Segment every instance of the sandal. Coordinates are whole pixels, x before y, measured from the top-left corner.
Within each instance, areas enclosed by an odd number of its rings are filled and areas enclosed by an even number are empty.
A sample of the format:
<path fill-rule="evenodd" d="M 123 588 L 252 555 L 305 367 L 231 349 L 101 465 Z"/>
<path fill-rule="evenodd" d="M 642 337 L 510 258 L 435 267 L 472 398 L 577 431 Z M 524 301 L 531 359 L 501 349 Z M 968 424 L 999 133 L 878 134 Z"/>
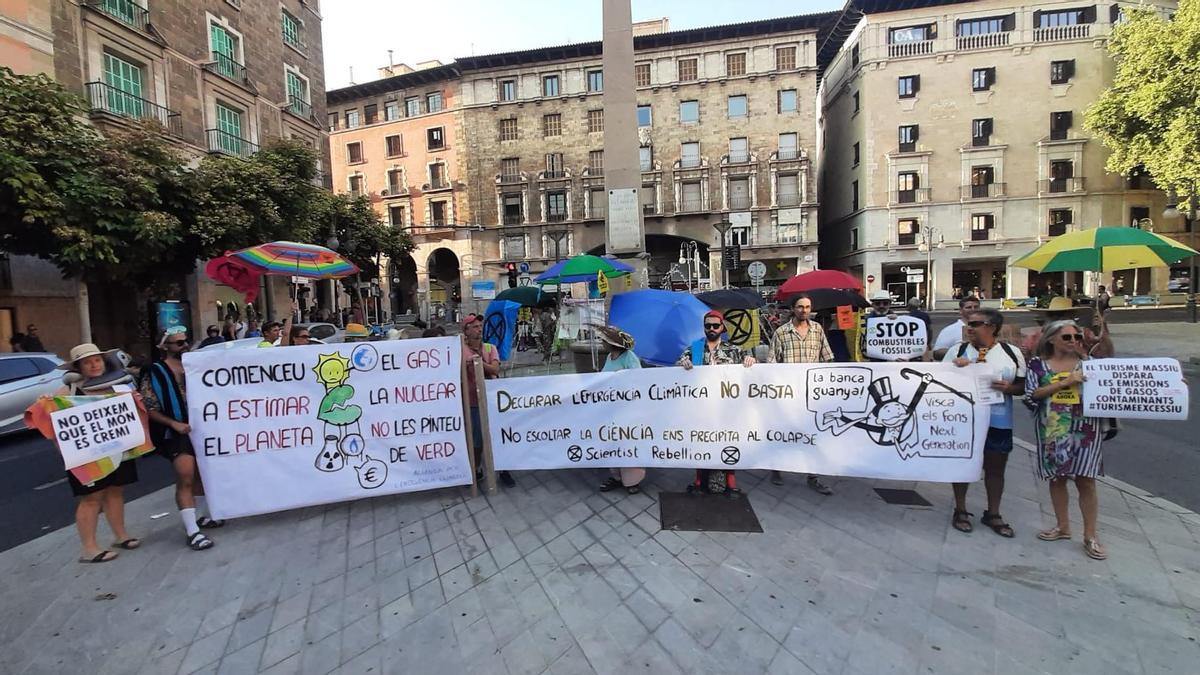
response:
<path fill-rule="evenodd" d="M 639 485 L 633 485 L 624 487 L 628 495 L 632 495 L 637 494 L 641 492 Z"/>
<path fill-rule="evenodd" d="M 139 548 L 141 541 L 137 538 L 130 538 L 123 541 L 113 543 L 114 547 L 126 550 L 133 550 Z"/>
<path fill-rule="evenodd" d="M 599 492 L 608 492 L 624 486 L 622 482 L 619 478 L 614 477 L 610 477 L 601 484 L 599 488 Z"/>
<path fill-rule="evenodd" d="M 214 542 L 202 533 L 198 532 L 188 537 L 187 541 L 188 545 L 195 551 L 205 550 L 211 548 L 214 544 Z"/>
<path fill-rule="evenodd" d="M 1013 538 L 1015 534 L 1011 526 L 1005 522 L 1000 514 L 985 511 L 980 520 L 980 523 L 990 528 L 997 534 L 1006 538 Z"/>
<path fill-rule="evenodd" d="M 208 516 L 202 516 L 196 520 L 197 526 L 203 529 L 213 529 L 223 527 L 226 521 L 214 519 Z"/>
<path fill-rule="evenodd" d="M 1053 528 L 1039 532 L 1037 536 L 1040 540 L 1049 542 L 1054 541 L 1071 539 L 1071 533 L 1056 526 Z"/>
<path fill-rule="evenodd" d="M 111 561 L 116 559 L 119 554 L 110 550 L 105 550 L 91 558 L 81 557 L 78 562 L 85 563 L 102 563 Z"/>
<path fill-rule="evenodd" d="M 1104 550 L 1096 539 L 1084 539 L 1083 543 L 1083 547 L 1088 557 L 1097 560 L 1104 560 L 1108 557 L 1106 551 Z"/>
<path fill-rule="evenodd" d="M 952 526 L 957 530 L 964 533 L 970 533 L 974 530 L 970 519 L 974 514 L 964 511 L 955 509 L 952 519 Z"/>

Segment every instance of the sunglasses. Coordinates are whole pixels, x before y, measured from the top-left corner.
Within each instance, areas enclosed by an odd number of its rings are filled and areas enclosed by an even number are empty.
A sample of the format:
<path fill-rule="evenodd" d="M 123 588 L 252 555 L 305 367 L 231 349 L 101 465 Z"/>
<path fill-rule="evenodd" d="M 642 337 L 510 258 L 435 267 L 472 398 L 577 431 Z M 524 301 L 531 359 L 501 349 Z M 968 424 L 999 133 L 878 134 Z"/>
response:
<path fill-rule="evenodd" d="M 990 324 L 985 321 L 975 320 L 973 321 L 968 321 L 966 325 L 972 328 L 976 328 Z"/>
<path fill-rule="evenodd" d="M 305 340 L 310 339 L 310 335 L 306 334 L 296 335 L 296 339 L 303 339 Z"/>
<path fill-rule="evenodd" d="M 164 342 L 164 344 L 169 345 L 181 346 L 187 344 L 187 340 L 180 340 L 168 341 Z"/>
<path fill-rule="evenodd" d="M 1065 341 L 1078 341 L 1083 342 L 1083 336 L 1079 334 L 1071 333 L 1069 334 L 1060 334 L 1060 338 Z"/>
<path fill-rule="evenodd" d="M 705 323 L 704 326 L 707 329 L 712 329 L 717 330 L 723 328 L 723 324 L 717 323 Z"/>

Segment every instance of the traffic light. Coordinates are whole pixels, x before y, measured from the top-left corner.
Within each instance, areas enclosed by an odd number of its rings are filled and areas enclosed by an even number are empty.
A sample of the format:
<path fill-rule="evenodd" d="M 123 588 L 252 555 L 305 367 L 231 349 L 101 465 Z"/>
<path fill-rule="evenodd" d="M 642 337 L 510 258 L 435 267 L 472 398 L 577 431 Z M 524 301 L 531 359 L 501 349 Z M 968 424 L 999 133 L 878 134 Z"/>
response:
<path fill-rule="evenodd" d="M 509 263 L 506 265 L 508 280 L 508 284 L 509 288 L 516 288 L 518 285 L 518 274 L 516 265 L 513 263 Z"/>

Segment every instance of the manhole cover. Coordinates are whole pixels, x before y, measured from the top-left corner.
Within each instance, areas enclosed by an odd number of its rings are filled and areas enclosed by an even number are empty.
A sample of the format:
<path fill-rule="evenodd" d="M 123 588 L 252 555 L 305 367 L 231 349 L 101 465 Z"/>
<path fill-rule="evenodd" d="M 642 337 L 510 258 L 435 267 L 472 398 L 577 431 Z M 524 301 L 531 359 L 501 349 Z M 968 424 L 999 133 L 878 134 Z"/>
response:
<path fill-rule="evenodd" d="M 731 499 L 722 494 L 659 493 L 660 521 L 662 529 L 667 530 L 730 532 L 764 532 L 750 502 L 748 495 L 742 494 L 739 498 Z"/>
<path fill-rule="evenodd" d="M 914 490 L 902 489 L 875 488 L 875 491 L 887 504 L 911 506 L 931 506 L 933 505 Z"/>

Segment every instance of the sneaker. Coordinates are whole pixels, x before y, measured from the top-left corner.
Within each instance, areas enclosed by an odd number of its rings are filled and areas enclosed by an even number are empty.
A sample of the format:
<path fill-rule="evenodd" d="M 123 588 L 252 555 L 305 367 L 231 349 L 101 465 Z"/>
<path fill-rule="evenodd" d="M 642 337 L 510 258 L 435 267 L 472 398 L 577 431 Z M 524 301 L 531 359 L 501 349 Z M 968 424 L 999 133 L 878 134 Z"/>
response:
<path fill-rule="evenodd" d="M 505 488 L 512 488 L 516 486 L 516 482 L 509 471 L 500 471 L 498 474 L 499 479 Z"/>
<path fill-rule="evenodd" d="M 833 494 L 832 489 L 822 482 L 818 476 L 814 475 L 809 475 L 807 481 L 809 487 L 820 494 L 828 496 Z"/>

